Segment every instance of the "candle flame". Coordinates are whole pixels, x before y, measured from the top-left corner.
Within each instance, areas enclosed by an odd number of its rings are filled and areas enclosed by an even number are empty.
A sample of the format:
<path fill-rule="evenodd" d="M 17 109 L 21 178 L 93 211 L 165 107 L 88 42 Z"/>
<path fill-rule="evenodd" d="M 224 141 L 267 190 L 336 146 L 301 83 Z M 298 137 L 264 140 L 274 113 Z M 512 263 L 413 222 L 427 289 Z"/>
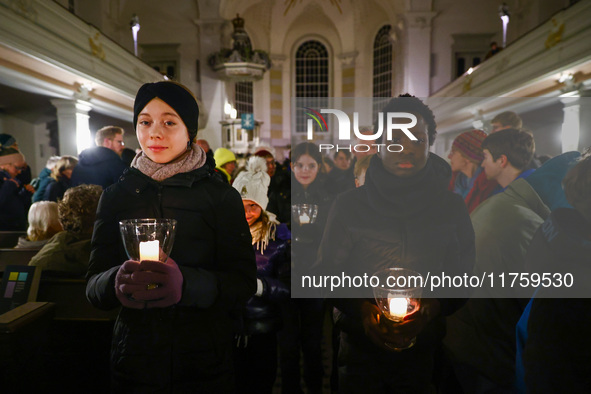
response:
<path fill-rule="evenodd" d="M 159 256 L 159 240 L 153 241 L 140 242 L 139 246 L 140 252 L 140 261 L 148 260 L 155 261 L 160 261 Z"/>
<path fill-rule="evenodd" d="M 407 298 L 390 298 L 389 303 L 389 312 L 392 317 L 403 318 L 407 313 L 409 301 Z"/>

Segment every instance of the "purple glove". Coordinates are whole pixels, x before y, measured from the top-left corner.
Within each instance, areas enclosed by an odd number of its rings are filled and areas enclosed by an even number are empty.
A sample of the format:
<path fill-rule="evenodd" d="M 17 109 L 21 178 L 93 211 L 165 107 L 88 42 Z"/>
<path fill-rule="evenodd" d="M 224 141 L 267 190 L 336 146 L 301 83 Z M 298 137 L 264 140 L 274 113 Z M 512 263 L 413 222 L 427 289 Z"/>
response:
<path fill-rule="evenodd" d="M 127 260 L 121 266 L 118 271 L 115 280 L 115 288 L 116 296 L 124 307 L 139 309 L 145 309 L 145 302 L 132 299 L 132 294 L 142 288 L 145 288 L 145 285 L 137 284 L 132 278 L 132 274 L 140 269 L 140 263 L 132 260 Z"/>
<path fill-rule="evenodd" d="M 154 261 L 142 261 L 139 265 L 139 270 L 134 272 L 132 276 L 134 283 L 142 283 L 141 288 L 133 292 L 133 298 L 136 300 L 146 302 L 146 308 L 162 308 L 171 306 L 180 302 L 182 294 L 183 276 L 175 261 L 169 257 L 166 263 Z"/>

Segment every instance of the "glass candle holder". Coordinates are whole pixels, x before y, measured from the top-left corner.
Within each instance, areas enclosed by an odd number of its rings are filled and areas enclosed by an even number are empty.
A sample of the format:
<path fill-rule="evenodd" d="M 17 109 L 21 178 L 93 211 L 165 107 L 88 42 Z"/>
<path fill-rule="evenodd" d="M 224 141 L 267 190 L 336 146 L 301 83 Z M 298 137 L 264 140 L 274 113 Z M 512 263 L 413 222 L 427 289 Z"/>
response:
<path fill-rule="evenodd" d="M 318 206 L 314 204 L 296 204 L 292 206 L 292 223 L 299 225 L 303 225 L 310 224 L 314 223 L 317 217 L 318 211 Z"/>
<path fill-rule="evenodd" d="M 380 279 L 380 287 L 373 287 L 374 297 L 382 315 L 393 324 L 398 324 L 402 322 L 405 316 L 409 315 L 419 310 L 421 301 L 423 279 L 421 274 L 415 271 L 404 268 L 388 268 L 372 274 Z M 385 343 L 386 346 L 398 351 L 410 348 L 416 343 L 416 338 L 412 338 L 403 345 L 397 344 Z"/>
<path fill-rule="evenodd" d="M 165 263 L 172 249 L 174 242 L 177 221 L 174 219 L 129 219 L 119 221 L 120 231 L 125 249 L 129 259 L 137 261 L 147 260 L 158 261 Z"/>

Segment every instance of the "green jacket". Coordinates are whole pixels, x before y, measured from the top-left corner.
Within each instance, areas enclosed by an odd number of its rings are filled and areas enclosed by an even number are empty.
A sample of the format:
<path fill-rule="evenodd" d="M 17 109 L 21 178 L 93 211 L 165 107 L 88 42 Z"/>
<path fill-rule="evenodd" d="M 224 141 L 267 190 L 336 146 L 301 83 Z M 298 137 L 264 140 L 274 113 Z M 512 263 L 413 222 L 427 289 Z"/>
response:
<path fill-rule="evenodd" d="M 476 252 L 476 262 L 474 268 L 474 274 L 481 276 L 484 272 L 488 274 L 494 272 L 497 278 L 499 273 L 522 272 L 525 261 L 525 255 L 535 232 L 550 214 L 550 210 L 531 186 L 525 179 L 518 179 L 509 185 L 505 191 L 485 201 L 471 214 L 471 218 L 475 232 Z M 502 289 L 511 289 L 507 286 L 501 288 L 499 280 L 499 286 L 488 287 L 484 286 L 475 293 L 476 297 L 513 297 L 524 296 L 519 292 L 506 292 Z M 507 282 L 507 274 L 504 281 Z M 514 286 L 512 290 L 518 290 Z"/>
<path fill-rule="evenodd" d="M 30 261 L 28 265 L 39 266 L 44 270 L 60 271 L 82 276 L 86 274 L 90 257 L 91 242 L 90 237 L 84 238 L 80 236 L 66 231 L 62 231 L 53 236 L 49 241 Z"/>
<path fill-rule="evenodd" d="M 492 272 L 494 278 L 493 287 L 484 285 L 473 292 L 472 297 L 465 305 L 447 320 L 447 335 L 444 341 L 453 361 L 469 365 L 501 388 L 511 387 L 515 378 L 515 354 L 516 350 L 515 327 L 534 288 L 510 287 L 513 277 L 508 274 L 523 272 L 527 249 L 536 231 L 549 215 L 550 211 L 526 179 L 517 179 L 505 191 L 486 200 L 471 214 L 475 234 L 476 252 L 476 262 L 474 268 L 474 274 L 481 278 L 485 272 L 487 279 Z M 503 288 L 499 275 L 505 273 Z"/>

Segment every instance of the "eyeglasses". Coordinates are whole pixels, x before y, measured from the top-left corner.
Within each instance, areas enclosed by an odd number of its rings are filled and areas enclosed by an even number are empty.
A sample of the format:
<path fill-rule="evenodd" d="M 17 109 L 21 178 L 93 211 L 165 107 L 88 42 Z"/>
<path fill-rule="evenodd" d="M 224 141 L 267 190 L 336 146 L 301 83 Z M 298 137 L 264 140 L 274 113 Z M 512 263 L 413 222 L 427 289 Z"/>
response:
<path fill-rule="evenodd" d="M 22 171 L 26 169 L 27 167 L 26 163 L 24 166 L 18 166 L 13 163 L 8 163 L 17 170 Z"/>
<path fill-rule="evenodd" d="M 125 144 L 123 140 L 116 140 L 112 139 L 110 140 L 121 145 L 122 146 L 126 145 Z"/>
<path fill-rule="evenodd" d="M 295 163 L 294 168 L 300 171 L 306 170 L 311 171 L 317 170 L 318 166 L 316 163 L 308 164 L 310 165 L 305 165 L 301 163 Z"/>

